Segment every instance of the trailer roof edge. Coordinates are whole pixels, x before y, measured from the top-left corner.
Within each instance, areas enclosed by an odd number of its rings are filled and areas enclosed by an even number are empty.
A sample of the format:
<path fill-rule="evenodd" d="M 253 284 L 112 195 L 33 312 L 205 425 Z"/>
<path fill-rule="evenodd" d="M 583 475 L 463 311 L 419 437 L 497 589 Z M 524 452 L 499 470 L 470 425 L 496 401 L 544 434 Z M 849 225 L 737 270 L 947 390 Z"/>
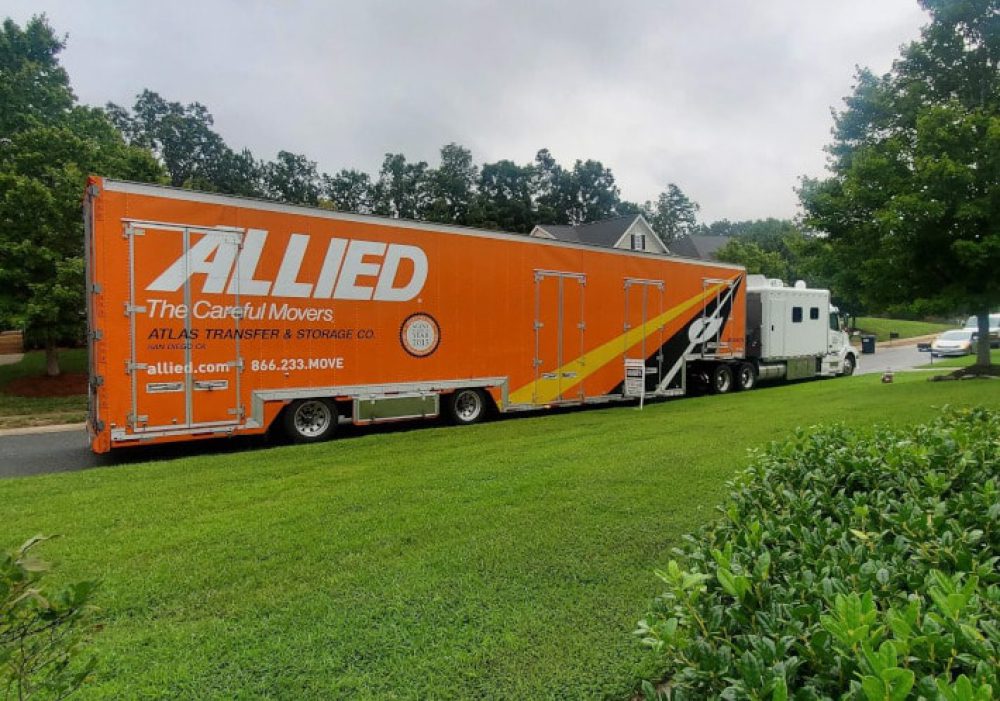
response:
<path fill-rule="evenodd" d="M 165 197 L 209 204 L 232 205 L 235 200 L 247 208 L 282 213 L 296 213 L 339 221 L 371 225 L 378 224 L 400 228 L 426 230 L 435 232 L 495 239 L 515 239 L 536 244 L 586 250 L 598 250 L 621 255 L 636 255 L 670 260 L 686 264 L 718 267 L 741 271 L 745 269 L 741 266 L 729 263 L 679 256 L 612 248 L 601 246 L 533 237 L 527 235 L 456 225 L 450 225 L 412 220 L 343 212 L 305 205 L 292 204 L 244 196 L 213 193 L 165 185 L 143 183 L 100 177 L 103 188 L 112 192 Z"/>

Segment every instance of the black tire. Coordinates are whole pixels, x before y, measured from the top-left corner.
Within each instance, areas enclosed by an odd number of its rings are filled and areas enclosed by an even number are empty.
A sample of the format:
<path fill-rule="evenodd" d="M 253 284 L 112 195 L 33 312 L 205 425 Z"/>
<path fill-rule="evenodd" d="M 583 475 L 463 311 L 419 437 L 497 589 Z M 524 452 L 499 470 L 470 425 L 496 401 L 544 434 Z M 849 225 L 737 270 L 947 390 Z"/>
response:
<path fill-rule="evenodd" d="M 728 365 L 722 364 L 718 364 L 711 370 L 711 380 L 710 389 L 713 394 L 725 394 L 732 390 L 734 384 L 732 370 Z"/>
<path fill-rule="evenodd" d="M 738 367 L 736 375 L 736 389 L 742 391 L 748 391 L 754 389 L 757 383 L 757 374 L 756 369 L 752 363 L 741 363 Z"/>
<path fill-rule="evenodd" d="M 482 421 L 486 416 L 489 405 L 485 393 L 480 389 L 470 388 L 458 389 L 447 398 L 447 414 L 453 424 L 460 425 L 471 425 Z"/>
<path fill-rule="evenodd" d="M 849 353 L 845 358 L 842 368 L 842 374 L 844 377 L 853 375 L 856 369 L 856 364 L 855 357 Z"/>
<path fill-rule="evenodd" d="M 334 403 L 325 399 L 312 398 L 308 399 L 296 400 L 285 409 L 283 416 L 283 426 L 286 434 L 294 443 L 313 443 L 328 440 L 336 430 L 338 419 L 337 409 Z"/>

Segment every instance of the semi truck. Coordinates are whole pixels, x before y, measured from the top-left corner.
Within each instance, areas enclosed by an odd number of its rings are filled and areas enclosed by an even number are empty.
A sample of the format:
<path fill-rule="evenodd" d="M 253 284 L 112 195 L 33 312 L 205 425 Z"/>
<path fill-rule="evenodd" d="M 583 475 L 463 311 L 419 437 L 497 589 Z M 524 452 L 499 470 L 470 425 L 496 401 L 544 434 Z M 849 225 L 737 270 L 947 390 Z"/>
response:
<path fill-rule="evenodd" d="M 279 428 L 299 443 L 329 439 L 343 422 L 361 425 L 445 415 L 458 424 L 472 424 L 494 411 L 517 412 L 561 406 L 685 395 L 696 383 L 715 393 L 752 389 L 759 380 L 851 374 L 857 358 L 839 328 L 831 328 L 829 293 L 747 275 L 741 266 L 550 240 L 485 230 L 355 214 L 91 176 L 84 196 L 86 287 L 89 358 L 89 430 L 91 449 L 100 454 L 122 446 L 255 434 Z"/>

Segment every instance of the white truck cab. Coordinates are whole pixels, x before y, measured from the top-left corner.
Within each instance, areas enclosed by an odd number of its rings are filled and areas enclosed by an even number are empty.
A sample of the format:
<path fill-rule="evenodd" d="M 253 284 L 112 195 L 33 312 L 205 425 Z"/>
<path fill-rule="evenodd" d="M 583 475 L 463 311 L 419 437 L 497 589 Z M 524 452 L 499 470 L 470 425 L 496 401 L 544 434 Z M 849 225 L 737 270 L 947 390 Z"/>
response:
<path fill-rule="evenodd" d="M 789 287 L 780 280 L 767 278 L 761 275 L 747 275 L 747 355 L 756 362 L 760 379 L 785 379 L 792 380 L 820 376 L 851 375 L 857 367 L 857 355 L 841 325 L 837 309 L 831 305 L 829 289 L 809 289 L 802 280 Z"/>

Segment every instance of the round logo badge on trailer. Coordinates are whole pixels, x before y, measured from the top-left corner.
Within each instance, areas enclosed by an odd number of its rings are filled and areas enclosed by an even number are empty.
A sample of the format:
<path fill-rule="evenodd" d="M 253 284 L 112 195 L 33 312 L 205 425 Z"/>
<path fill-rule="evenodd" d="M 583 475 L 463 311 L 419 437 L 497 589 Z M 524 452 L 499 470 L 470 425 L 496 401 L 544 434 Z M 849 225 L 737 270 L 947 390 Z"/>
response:
<path fill-rule="evenodd" d="M 433 317 L 425 313 L 415 313 L 408 317 L 402 324 L 400 330 L 400 341 L 405 351 L 415 357 L 426 357 L 434 353 L 440 343 L 440 327 Z"/>

